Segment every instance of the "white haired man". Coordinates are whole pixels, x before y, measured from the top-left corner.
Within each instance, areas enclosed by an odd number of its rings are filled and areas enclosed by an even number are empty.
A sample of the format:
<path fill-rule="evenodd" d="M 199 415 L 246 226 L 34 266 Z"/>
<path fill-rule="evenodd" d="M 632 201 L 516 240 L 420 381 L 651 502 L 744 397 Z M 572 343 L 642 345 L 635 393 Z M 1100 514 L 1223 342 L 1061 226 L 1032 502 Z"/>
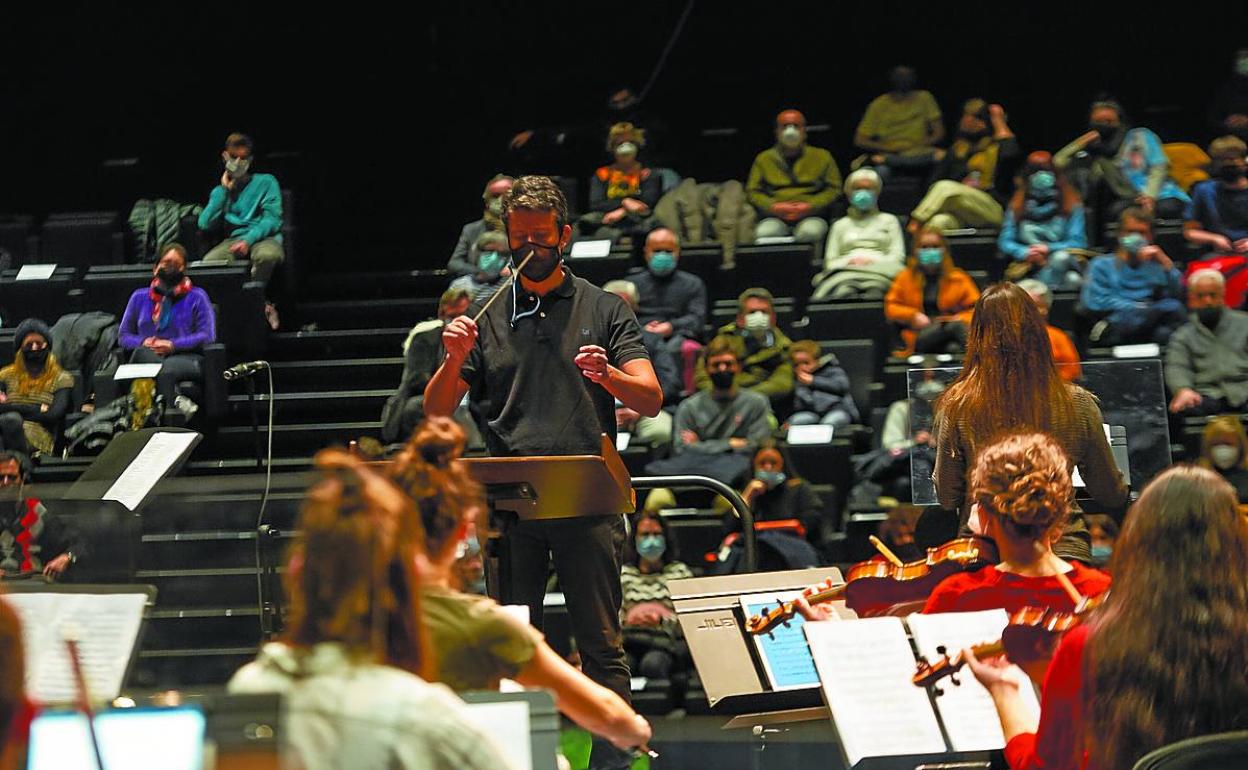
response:
<path fill-rule="evenodd" d="M 1187 288 L 1187 306 L 1191 312 L 1189 322 L 1178 329 L 1169 340 L 1165 363 L 1165 381 L 1172 395 L 1169 409 L 1173 413 L 1188 416 L 1210 415 L 1228 411 L 1241 411 L 1248 402 L 1248 313 L 1228 308 L 1225 303 L 1225 278 L 1217 270 L 1205 269 L 1194 272 L 1189 278 Z"/>

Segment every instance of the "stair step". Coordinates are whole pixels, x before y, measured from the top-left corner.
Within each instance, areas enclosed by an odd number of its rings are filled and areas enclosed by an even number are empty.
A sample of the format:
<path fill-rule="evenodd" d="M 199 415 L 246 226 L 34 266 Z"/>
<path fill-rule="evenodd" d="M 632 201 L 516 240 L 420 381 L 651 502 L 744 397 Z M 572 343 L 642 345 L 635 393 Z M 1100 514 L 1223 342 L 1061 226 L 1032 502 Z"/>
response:
<path fill-rule="evenodd" d="M 299 424 L 275 424 L 273 430 L 273 452 L 275 457 L 310 457 L 321 449 L 331 446 L 345 446 L 351 441 L 364 436 L 379 437 L 381 425 L 379 420 L 372 421 L 330 422 Z M 228 426 L 220 429 L 205 441 L 210 454 L 223 457 L 237 457 L 254 456 L 255 446 L 251 426 Z M 262 425 L 260 433 L 262 448 L 267 449 L 266 429 Z"/>
<path fill-rule="evenodd" d="M 341 299 L 345 297 L 357 299 L 371 299 L 416 296 L 439 296 L 449 285 L 452 279 L 445 268 L 432 270 L 330 273 L 323 273 L 307 277 L 303 286 L 304 296 L 327 299 Z"/>
<path fill-rule="evenodd" d="M 329 358 L 346 358 L 381 355 L 394 355 L 401 352 L 403 343 L 411 329 L 410 325 L 384 328 L 348 330 L 328 330 L 279 332 L 269 336 L 269 357 L 273 361 L 305 360 L 312 357 Z"/>
<path fill-rule="evenodd" d="M 237 670 L 254 659 L 260 645 L 219 648 L 175 649 L 142 649 L 126 684 L 128 688 L 147 690 L 183 689 L 189 686 L 214 685 L 219 686 L 228 681 Z"/>
<path fill-rule="evenodd" d="M 297 328 L 313 322 L 321 329 L 365 329 L 386 326 L 405 326 L 409 329 L 419 322 L 436 316 L 438 303 L 441 291 L 431 295 L 367 300 L 337 300 L 318 302 L 302 302 L 283 312 L 283 323 L 289 318 L 291 327 Z"/>
<path fill-rule="evenodd" d="M 250 610 L 234 614 L 186 614 L 180 615 L 154 614 L 148 618 L 144 631 L 143 648 L 150 650 L 169 650 L 206 648 L 245 648 L 249 645 L 258 645 L 261 637 L 258 606 L 251 606 Z"/>
<path fill-rule="evenodd" d="M 276 393 L 274 400 L 275 420 L 280 422 L 337 420 L 344 421 L 374 420 L 379 418 L 386 399 L 394 393 L 393 389 L 374 389 L 368 390 L 295 392 L 291 393 Z M 229 398 L 229 423 L 236 426 L 250 426 L 251 408 L 247 395 L 234 395 Z M 268 392 L 255 398 L 257 419 L 262 429 L 268 423 Z"/>
<path fill-rule="evenodd" d="M 400 383 L 404 362 L 403 356 L 396 355 L 384 357 L 298 360 L 273 362 L 275 389 L 279 394 L 285 391 L 329 391 L 371 389 L 396 389 Z M 393 352 L 400 353 L 400 346 L 396 346 Z"/>
<path fill-rule="evenodd" d="M 157 588 L 158 607 L 179 606 L 193 607 L 254 604 L 257 600 L 257 571 L 252 567 L 137 570 L 135 583 L 150 584 Z"/>
<path fill-rule="evenodd" d="M 201 569 L 255 568 L 257 556 L 255 529 L 232 531 L 147 534 L 142 536 L 138 553 L 138 566 L 144 570 L 174 570 L 190 563 Z M 279 528 L 283 535 L 267 543 L 270 548 L 276 548 L 279 555 L 284 553 L 292 535 Z M 266 508 L 266 520 L 275 527 L 275 520 L 269 516 Z"/>

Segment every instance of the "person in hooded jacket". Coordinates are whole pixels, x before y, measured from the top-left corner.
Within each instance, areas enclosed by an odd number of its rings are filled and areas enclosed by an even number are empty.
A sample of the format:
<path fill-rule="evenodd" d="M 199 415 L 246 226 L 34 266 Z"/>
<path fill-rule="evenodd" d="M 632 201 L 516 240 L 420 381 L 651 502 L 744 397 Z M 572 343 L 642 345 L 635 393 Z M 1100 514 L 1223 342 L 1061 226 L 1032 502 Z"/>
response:
<path fill-rule="evenodd" d="M 1016 181 L 1016 190 L 1006 208 L 1005 218 L 998 239 L 998 247 L 1002 255 L 1012 262 L 1009 277 L 1016 280 L 1025 276 L 1035 278 L 1054 290 L 1075 290 L 1082 284 L 1082 264 L 1069 250 L 1087 248 L 1084 208 L 1078 194 L 1062 173 L 1055 168 L 1049 153 L 1038 151 L 1030 154 Z"/>

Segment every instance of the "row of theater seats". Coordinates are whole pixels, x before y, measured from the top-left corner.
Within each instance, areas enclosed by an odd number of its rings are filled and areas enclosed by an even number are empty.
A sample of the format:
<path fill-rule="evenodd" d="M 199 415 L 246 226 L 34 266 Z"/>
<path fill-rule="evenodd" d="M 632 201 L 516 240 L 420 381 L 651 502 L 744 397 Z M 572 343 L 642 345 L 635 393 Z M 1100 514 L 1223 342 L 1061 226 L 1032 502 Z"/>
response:
<path fill-rule="evenodd" d="M 0 269 L 16 268 L 26 264 L 52 264 L 84 271 L 97 266 L 156 262 L 155 254 L 147 253 L 135 243 L 135 236 L 125 216 L 117 211 L 53 212 L 40 220 L 29 214 L 0 214 L 0 253 L 8 254 L 8 264 L 0 258 Z M 294 195 L 290 189 L 282 189 L 282 237 L 284 256 L 283 265 L 278 275 L 290 288 L 295 286 L 296 267 L 295 248 L 297 229 L 295 223 Z M 198 230 L 196 216 L 190 213 L 179 221 L 177 232 L 172 238 L 186 247 L 193 261 L 202 256 L 214 243 L 205 241 Z"/>

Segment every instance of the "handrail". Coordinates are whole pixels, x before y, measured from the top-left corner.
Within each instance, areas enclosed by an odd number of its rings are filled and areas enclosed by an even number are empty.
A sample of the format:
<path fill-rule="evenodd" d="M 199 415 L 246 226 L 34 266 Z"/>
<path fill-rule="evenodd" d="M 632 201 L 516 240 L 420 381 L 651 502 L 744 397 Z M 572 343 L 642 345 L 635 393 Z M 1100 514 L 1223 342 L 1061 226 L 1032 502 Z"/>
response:
<path fill-rule="evenodd" d="M 752 513 L 738 492 L 722 482 L 709 477 L 693 475 L 678 475 L 674 476 L 653 476 L 631 477 L 631 484 L 636 489 L 677 488 L 700 488 L 707 489 L 718 494 L 730 503 L 742 523 L 745 566 L 745 572 L 754 572 L 757 568 L 757 555 L 756 536 Z"/>

